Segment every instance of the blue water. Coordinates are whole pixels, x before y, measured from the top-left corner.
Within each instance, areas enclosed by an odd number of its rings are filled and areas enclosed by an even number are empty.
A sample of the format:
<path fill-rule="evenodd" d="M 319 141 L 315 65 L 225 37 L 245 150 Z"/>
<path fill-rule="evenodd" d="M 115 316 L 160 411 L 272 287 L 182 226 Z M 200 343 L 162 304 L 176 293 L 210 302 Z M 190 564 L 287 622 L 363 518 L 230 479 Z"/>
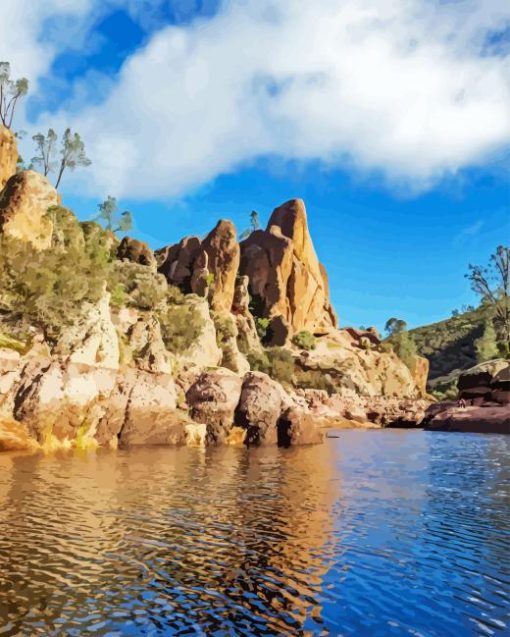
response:
<path fill-rule="evenodd" d="M 285 450 L 275 449 L 154 449 L 55 456 L 0 455 L 0 635 L 293 635 L 420 636 L 508 635 L 510 622 L 510 438 L 505 436 L 411 431 L 367 431 L 340 431 L 321 446 Z"/>

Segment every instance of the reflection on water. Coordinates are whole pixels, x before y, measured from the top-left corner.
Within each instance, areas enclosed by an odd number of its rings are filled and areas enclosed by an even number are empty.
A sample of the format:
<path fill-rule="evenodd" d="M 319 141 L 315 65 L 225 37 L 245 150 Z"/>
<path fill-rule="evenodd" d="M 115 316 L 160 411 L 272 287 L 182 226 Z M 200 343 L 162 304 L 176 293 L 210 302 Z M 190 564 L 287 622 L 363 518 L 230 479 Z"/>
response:
<path fill-rule="evenodd" d="M 0 635 L 340 635 L 432 635 L 443 636 L 508 634 L 510 575 L 508 437 L 402 431 L 343 431 L 321 446 L 297 449 L 208 449 L 152 449 L 54 457 L 0 455 Z"/>

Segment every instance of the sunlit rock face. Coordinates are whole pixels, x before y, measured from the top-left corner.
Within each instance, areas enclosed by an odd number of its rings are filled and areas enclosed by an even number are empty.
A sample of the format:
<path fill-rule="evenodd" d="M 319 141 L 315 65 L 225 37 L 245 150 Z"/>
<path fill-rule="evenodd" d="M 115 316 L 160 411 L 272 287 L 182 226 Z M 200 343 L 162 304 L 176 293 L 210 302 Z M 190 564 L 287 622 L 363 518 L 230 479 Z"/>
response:
<path fill-rule="evenodd" d="M 256 313 L 262 316 L 272 318 L 273 344 L 283 344 L 290 335 L 305 329 L 315 333 L 336 326 L 336 318 L 329 300 L 328 282 L 325 271 L 319 262 L 309 233 L 305 206 L 303 200 L 291 200 L 273 211 L 266 230 L 254 231 L 241 245 L 241 273 L 248 276 L 250 293 L 253 299 Z"/>
<path fill-rule="evenodd" d="M 17 162 L 18 158 L 18 151 L 15 137 L 11 130 L 1 125 L 0 130 L 0 190 L 4 187 L 9 178 L 16 173 Z"/>
<path fill-rule="evenodd" d="M 202 243 L 201 248 L 208 256 L 208 268 L 213 278 L 213 282 L 209 296 L 212 309 L 216 311 L 230 311 L 233 303 L 236 281 L 240 260 L 240 249 L 237 239 L 236 228 L 232 222 L 225 220 L 220 220 Z"/>
<path fill-rule="evenodd" d="M 36 249 L 41 250 L 50 248 L 52 239 L 53 225 L 49 211 L 51 207 L 59 205 L 60 197 L 55 189 L 44 176 L 34 171 L 28 170 L 10 177 L 0 195 L 0 233 L 7 237 L 29 243 Z"/>

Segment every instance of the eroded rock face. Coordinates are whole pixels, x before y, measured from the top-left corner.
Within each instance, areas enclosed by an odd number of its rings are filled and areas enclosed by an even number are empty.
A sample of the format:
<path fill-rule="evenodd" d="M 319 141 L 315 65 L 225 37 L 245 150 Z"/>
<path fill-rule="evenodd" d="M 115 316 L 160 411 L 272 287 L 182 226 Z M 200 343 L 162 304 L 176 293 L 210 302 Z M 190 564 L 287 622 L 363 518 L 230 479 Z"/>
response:
<path fill-rule="evenodd" d="M 248 276 L 250 292 L 259 315 L 279 320 L 272 330 L 279 333 L 273 340 L 273 344 L 281 344 L 288 336 L 305 329 L 315 333 L 336 325 L 336 318 L 330 303 L 326 272 L 319 262 L 308 229 L 305 206 L 302 200 L 292 200 L 274 210 L 265 231 L 254 231 L 241 245 L 241 273 Z"/>
<path fill-rule="evenodd" d="M 289 408 L 280 418 L 277 425 L 277 431 L 278 445 L 284 447 L 300 445 L 315 444 L 322 442 L 324 435 L 322 431 L 318 428 L 316 419 L 310 414 L 294 408 Z"/>
<path fill-rule="evenodd" d="M 194 304 L 196 310 L 200 315 L 203 321 L 202 329 L 199 336 L 191 346 L 184 352 L 180 358 L 188 363 L 204 367 L 214 367 L 220 364 L 223 354 L 217 343 L 216 332 L 215 326 L 210 314 L 209 306 L 206 300 L 190 297 L 188 303 Z"/>
<path fill-rule="evenodd" d="M 146 243 L 129 237 L 124 237 L 117 248 L 117 258 L 121 260 L 126 260 L 153 268 L 156 268 L 156 259 L 153 252 Z"/>
<path fill-rule="evenodd" d="M 130 354 L 139 369 L 151 372 L 170 374 L 172 371 L 172 361 L 171 356 L 166 349 L 162 338 L 160 325 L 157 319 L 153 316 L 141 316 L 136 323 L 129 328 L 127 335 L 129 343 Z"/>
<path fill-rule="evenodd" d="M 475 400 L 479 399 L 490 401 L 505 403 L 510 403 L 510 360 L 500 359 L 496 359 L 478 365 L 462 373 L 459 377 L 458 382 L 459 398 L 467 400 Z"/>
<path fill-rule="evenodd" d="M 195 422 L 207 425 L 208 439 L 214 443 L 221 443 L 225 441 L 234 423 L 234 414 L 241 394 L 242 380 L 239 376 L 228 370 L 222 368 L 202 373 L 194 384 L 187 390 L 186 399 L 191 409 L 191 417 Z"/>
<path fill-rule="evenodd" d="M 236 279 L 240 261 L 240 249 L 237 239 L 236 228 L 232 222 L 225 220 L 220 220 L 202 243 L 201 248 L 208 256 L 208 269 L 214 278 L 209 294 L 210 305 L 213 310 L 230 312 L 233 303 Z"/>
<path fill-rule="evenodd" d="M 118 368 L 120 352 L 117 333 L 111 317 L 109 304 L 110 294 L 105 291 L 102 297 L 98 303 L 84 305 L 82 317 L 66 330 L 63 333 L 55 350 L 56 354 L 67 356 L 71 362 L 116 369 Z"/>
<path fill-rule="evenodd" d="M 191 292 L 191 278 L 193 274 L 194 264 L 196 258 L 200 252 L 201 248 L 201 243 L 200 238 L 193 236 L 183 238 L 178 244 L 171 245 L 155 252 L 155 255 L 158 262 L 158 271 L 166 276 L 167 281 L 173 285 L 178 286 L 183 292 L 187 293 Z"/>
<path fill-rule="evenodd" d="M 18 155 L 18 151 L 15 137 L 12 131 L 1 125 L 0 130 L 0 190 L 3 189 L 8 179 L 16 173 Z"/>
<path fill-rule="evenodd" d="M 58 193 L 44 176 L 34 171 L 28 170 L 10 177 L 0 195 L 0 232 L 6 236 L 29 243 L 36 249 L 41 250 L 50 248 L 52 239 L 53 223 L 48 212 L 51 207 L 59 205 L 60 201 Z"/>

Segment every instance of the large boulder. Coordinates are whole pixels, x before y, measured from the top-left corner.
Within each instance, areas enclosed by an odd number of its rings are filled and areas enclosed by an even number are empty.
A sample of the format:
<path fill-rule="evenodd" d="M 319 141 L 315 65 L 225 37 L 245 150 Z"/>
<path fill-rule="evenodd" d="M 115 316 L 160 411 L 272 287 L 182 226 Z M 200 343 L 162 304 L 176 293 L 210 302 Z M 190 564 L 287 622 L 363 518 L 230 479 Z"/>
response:
<path fill-rule="evenodd" d="M 336 318 L 330 302 L 326 273 L 318 260 L 308 229 L 306 212 L 303 200 L 291 200 L 273 211 L 265 231 L 259 230 L 252 233 L 241 245 L 241 273 L 248 276 L 250 293 L 256 306 L 257 314 L 269 318 L 278 320 L 273 331 L 278 333 L 272 344 L 282 344 L 288 336 L 305 329 L 313 332 L 322 331 L 335 325 Z"/>
<path fill-rule="evenodd" d="M 186 400 L 191 409 L 191 417 L 195 422 L 207 425 L 208 440 L 212 443 L 221 443 L 225 441 L 234 423 L 234 414 L 241 394 L 242 380 L 237 374 L 222 368 L 203 372 L 188 390 L 186 394 Z"/>
<path fill-rule="evenodd" d="M 118 246 L 116 255 L 119 260 L 126 260 L 153 268 L 156 268 L 156 258 L 154 254 L 147 244 L 141 241 L 128 237 L 124 237 Z"/>
<path fill-rule="evenodd" d="M 182 239 L 179 243 L 157 250 L 155 254 L 158 264 L 158 271 L 164 275 L 169 283 L 178 287 L 185 293 L 191 292 L 191 278 L 193 274 L 195 260 L 201 250 L 201 242 L 199 238 L 195 236 L 190 236 Z"/>
<path fill-rule="evenodd" d="M 59 194 L 44 176 L 34 171 L 29 170 L 17 174 L 10 177 L 0 195 L 0 232 L 5 236 L 29 243 L 36 249 L 40 250 L 49 248 L 52 242 L 53 224 L 49 209 L 60 204 Z"/>
<path fill-rule="evenodd" d="M 118 435 L 120 446 L 133 446 L 182 445 L 186 443 L 185 425 L 189 420 L 185 414 L 177 410 L 175 385 L 171 376 L 167 374 L 151 374 L 144 372 L 138 372 L 131 377 L 131 389 L 127 403 L 123 425 Z"/>
<path fill-rule="evenodd" d="M 279 446 L 284 447 L 313 444 L 322 443 L 324 436 L 322 432 L 319 428 L 316 420 L 313 415 L 304 411 L 294 408 L 288 408 L 280 418 L 277 425 L 277 440 Z"/>
<path fill-rule="evenodd" d="M 211 308 L 216 311 L 225 311 L 230 312 L 233 303 L 236 281 L 240 260 L 240 249 L 237 239 L 236 228 L 232 222 L 225 220 L 220 220 L 215 227 L 207 236 L 202 243 L 201 248 L 208 256 L 208 269 L 214 279 L 209 294 Z"/>
<path fill-rule="evenodd" d="M 1 125 L 0 130 L 0 190 L 3 189 L 9 178 L 16 173 L 18 157 L 18 151 L 15 137 L 11 130 Z"/>
<path fill-rule="evenodd" d="M 468 399 L 477 399 L 492 400 L 500 402 L 506 402 L 506 393 L 510 391 L 510 360 L 500 359 L 494 359 L 480 364 L 460 374 L 458 381 L 459 398 Z"/>
<path fill-rule="evenodd" d="M 277 424 L 282 412 L 282 387 L 265 374 L 260 372 L 250 372 L 244 376 L 239 403 L 235 413 L 235 424 L 247 430 L 245 441 L 247 445 L 260 444 L 277 444 Z"/>

